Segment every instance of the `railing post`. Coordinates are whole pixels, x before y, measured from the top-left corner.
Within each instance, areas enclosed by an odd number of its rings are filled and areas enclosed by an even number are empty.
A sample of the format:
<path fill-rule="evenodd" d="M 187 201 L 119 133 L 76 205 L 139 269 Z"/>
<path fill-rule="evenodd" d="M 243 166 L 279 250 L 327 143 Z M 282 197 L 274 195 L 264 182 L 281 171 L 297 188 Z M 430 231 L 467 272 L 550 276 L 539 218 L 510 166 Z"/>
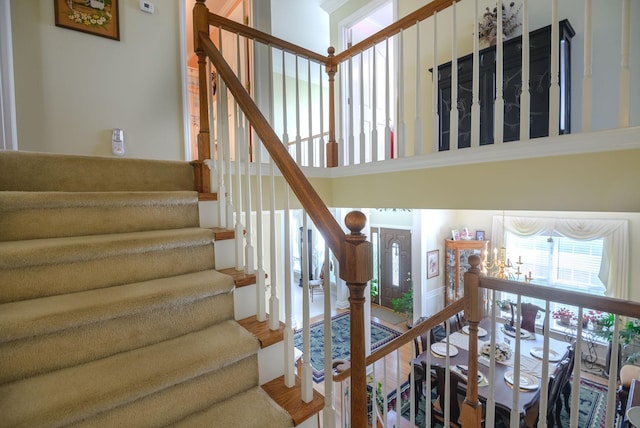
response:
<path fill-rule="evenodd" d="M 468 260 L 471 266 L 464 276 L 465 291 L 464 295 L 465 303 L 465 315 L 468 320 L 469 328 L 469 356 L 478 356 L 478 325 L 483 316 L 483 304 L 479 289 L 480 271 L 479 267 L 481 259 L 478 255 L 471 255 Z M 477 358 L 468 358 L 468 373 L 467 394 L 461 410 L 461 415 L 460 419 L 462 427 L 481 427 L 482 407 L 478 399 L 478 383 L 477 378 L 478 362 Z"/>
<path fill-rule="evenodd" d="M 328 137 L 328 141 L 326 147 L 326 163 L 327 167 L 334 167 L 338 166 L 338 145 L 335 138 L 335 75 L 337 71 L 337 64 L 334 56 L 335 50 L 332 46 L 328 48 L 329 59 L 326 65 L 326 71 L 328 75 L 329 89 L 329 103 L 328 120 L 329 124 Z"/>
<path fill-rule="evenodd" d="M 208 76 L 206 64 L 206 56 L 204 51 L 201 46 L 198 35 L 201 32 L 209 33 L 208 15 L 209 11 L 205 4 L 205 0 L 196 0 L 193 11 L 194 47 L 195 52 L 198 58 L 199 82 L 199 105 L 200 127 L 198 135 L 198 156 L 192 163 L 195 169 L 196 190 L 201 193 L 206 193 L 210 192 L 210 170 L 206 166 L 204 161 L 210 159 L 210 139 L 209 130 L 208 101 Z"/>
<path fill-rule="evenodd" d="M 352 234 L 346 234 L 341 267 L 341 278 L 346 281 L 350 294 L 349 298 L 350 306 L 350 334 L 351 376 L 350 398 L 351 406 L 351 427 L 358 428 L 365 428 L 368 422 L 367 407 L 366 370 L 364 326 L 364 307 L 365 299 L 364 292 L 368 282 L 372 277 L 372 245 L 361 232 L 366 223 L 366 217 L 362 212 L 352 211 L 345 217 L 345 224 Z"/>

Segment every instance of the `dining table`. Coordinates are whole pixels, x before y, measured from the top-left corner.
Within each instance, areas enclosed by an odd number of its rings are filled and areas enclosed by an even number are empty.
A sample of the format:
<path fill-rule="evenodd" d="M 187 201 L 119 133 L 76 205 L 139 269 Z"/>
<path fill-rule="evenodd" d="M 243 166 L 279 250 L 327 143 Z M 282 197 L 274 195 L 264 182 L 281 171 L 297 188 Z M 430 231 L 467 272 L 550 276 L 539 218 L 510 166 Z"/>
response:
<path fill-rule="evenodd" d="M 490 379 L 489 358 L 482 354 L 477 356 L 479 377 L 478 390 L 478 397 L 481 403 L 485 404 L 491 391 L 490 384 L 494 385 L 493 392 L 496 408 L 496 420 L 500 416 L 507 424 L 514 406 L 513 375 L 515 356 L 515 331 L 508 324 L 496 323 L 496 343 L 511 348 L 511 357 L 504 361 L 495 361 L 494 377 Z M 526 426 L 525 420 L 531 418 L 532 409 L 537 409 L 542 383 L 544 335 L 521 330 L 520 349 L 520 389 L 517 406 L 521 426 Z M 463 375 L 464 380 L 469 356 L 469 339 L 468 326 L 449 335 L 449 363 L 451 370 Z M 425 350 L 412 360 L 412 364 L 446 365 L 447 338 L 442 341 L 431 345 L 431 349 Z M 556 364 L 562 360 L 568 351 L 568 343 L 549 337 L 549 376 L 553 373 Z M 484 344 L 489 342 L 493 333 L 490 319 L 486 318 L 479 323 L 478 350 L 481 351 Z M 459 383 L 460 393 L 466 393 L 466 383 Z"/>

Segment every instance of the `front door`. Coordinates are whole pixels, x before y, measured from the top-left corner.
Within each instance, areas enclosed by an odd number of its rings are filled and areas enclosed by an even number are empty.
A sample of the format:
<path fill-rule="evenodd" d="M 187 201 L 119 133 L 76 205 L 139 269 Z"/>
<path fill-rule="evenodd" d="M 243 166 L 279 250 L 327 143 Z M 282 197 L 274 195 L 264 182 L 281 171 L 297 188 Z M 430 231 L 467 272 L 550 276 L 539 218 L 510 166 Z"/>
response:
<path fill-rule="evenodd" d="M 380 228 L 379 247 L 379 255 L 380 271 L 379 275 L 380 287 L 380 304 L 386 307 L 393 308 L 392 299 L 400 297 L 411 288 L 411 281 L 409 281 L 411 266 L 411 231 L 403 229 Z"/>

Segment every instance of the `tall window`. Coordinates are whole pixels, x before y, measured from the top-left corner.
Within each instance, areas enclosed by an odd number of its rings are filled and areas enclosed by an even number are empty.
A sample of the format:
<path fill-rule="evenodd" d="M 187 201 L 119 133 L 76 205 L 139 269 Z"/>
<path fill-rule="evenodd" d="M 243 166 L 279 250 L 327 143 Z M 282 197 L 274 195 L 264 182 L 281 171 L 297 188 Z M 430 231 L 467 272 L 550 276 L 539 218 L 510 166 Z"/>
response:
<path fill-rule="evenodd" d="M 564 237 L 557 234 L 549 236 L 538 235 L 523 237 L 510 232 L 505 232 L 505 242 L 509 259 L 515 260 L 521 257 L 523 263 L 522 269 L 527 276 L 530 272 L 533 279 L 532 283 L 573 291 L 577 291 L 604 296 L 606 289 L 599 276 L 602 259 L 603 245 L 603 239 L 581 240 Z"/>
<path fill-rule="evenodd" d="M 552 287 L 624 299 L 628 297 L 629 282 L 628 261 L 629 255 L 628 220 L 605 220 L 574 218 L 550 218 L 503 216 L 494 216 L 492 228 L 493 246 L 499 248 L 504 245 L 507 250 L 507 256 L 513 263 L 520 258 L 523 264 L 521 268 L 524 274 L 531 272 L 534 283 Z"/>

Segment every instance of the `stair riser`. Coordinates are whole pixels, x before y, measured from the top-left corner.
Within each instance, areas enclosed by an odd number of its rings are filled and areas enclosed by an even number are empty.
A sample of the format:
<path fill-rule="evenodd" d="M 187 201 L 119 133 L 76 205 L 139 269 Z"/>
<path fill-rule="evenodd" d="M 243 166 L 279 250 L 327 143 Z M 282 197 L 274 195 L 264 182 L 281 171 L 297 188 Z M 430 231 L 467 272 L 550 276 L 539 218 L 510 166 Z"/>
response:
<path fill-rule="evenodd" d="M 0 295 L 1 303 L 74 292 L 154 279 L 210 269 L 214 267 L 213 245 L 208 246 L 180 248 L 164 251 L 147 252 L 130 255 L 118 255 L 99 260 L 80 261 L 54 265 L 41 266 L 24 269 L 14 269 L 0 270 Z"/>
<path fill-rule="evenodd" d="M 77 427 L 134 426 L 140 428 L 166 426 L 172 425 L 193 413 L 201 411 L 236 394 L 255 386 L 258 380 L 257 365 L 257 356 L 253 355 L 220 370 L 203 375 L 166 389 L 137 401 L 127 404 L 71 425 Z M 251 411 L 249 402 L 247 410 Z M 212 423 L 208 426 L 216 426 Z"/>
<path fill-rule="evenodd" d="M 104 195 L 93 193 L 80 193 L 76 194 L 62 193 L 47 194 L 38 192 L 0 192 L 0 241 L 9 241 L 132 232 L 152 230 L 162 230 L 198 227 L 197 193 L 193 192 L 181 192 L 176 196 L 170 196 L 163 193 L 159 195 L 144 193 L 132 196 L 128 194 Z"/>
<path fill-rule="evenodd" d="M 119 353 L 150 345 L 194 331 L 198 331 L 215 324 L 233 318 L 233 296 L 229 293 L 206 298 L 152 308 L 129 315 L 104 321 L 70 328 L 51 334 L 41 335 L 0 344 L 0 384 L 9 382 L 110 356 Z"/>

